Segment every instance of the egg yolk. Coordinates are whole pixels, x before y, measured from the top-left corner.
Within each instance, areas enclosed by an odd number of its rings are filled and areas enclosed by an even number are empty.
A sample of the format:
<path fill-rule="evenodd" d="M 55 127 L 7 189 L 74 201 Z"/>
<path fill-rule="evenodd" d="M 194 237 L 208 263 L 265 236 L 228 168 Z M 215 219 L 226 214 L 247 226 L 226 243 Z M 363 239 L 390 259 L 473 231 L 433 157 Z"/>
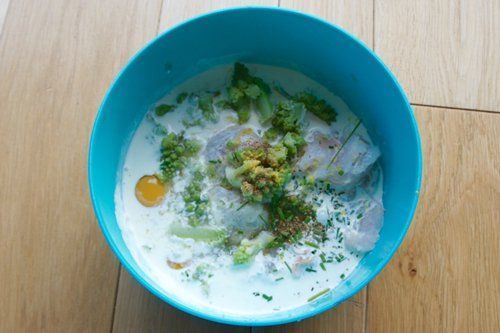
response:
<path fill-rule="evenodd" d="M 147 207 L 151 207 L 159 205 L 163 200 L 165 196 L 166 190 L 165 186 L 156 176 L 152 175 L 147 175 L 140 178 L 137 183 L 135 189 L 135 193 L 136 197 L 141 204 Z"/>

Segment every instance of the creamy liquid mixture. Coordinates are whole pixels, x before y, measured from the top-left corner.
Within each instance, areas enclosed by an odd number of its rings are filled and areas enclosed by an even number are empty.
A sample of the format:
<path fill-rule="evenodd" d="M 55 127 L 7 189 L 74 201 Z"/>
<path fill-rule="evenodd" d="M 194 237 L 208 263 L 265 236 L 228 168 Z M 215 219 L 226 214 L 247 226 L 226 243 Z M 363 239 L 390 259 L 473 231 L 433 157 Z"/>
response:
<path fill-rule="evenodd" d="M 235 112 L 221 109 L 218 123 L 207 123 L 204 127 L 196 126 L 186 128 L 183 123 L 196 106 L 190 97 L 175 110 L 161 117 L 149 112 L 134 134 L 124 162 L 121 178 L 116 190 L 116 215 L 126 243 L 138 265 L 169 295 L 183 302 L 202 308 L 209 308 L 233 315 L 256 315 L 295 308 L 306 303 L 319 292 L 334 288 L 353 271 L 365 252 L 370 249 L 378 238 L 383 212 L 381 200 L 382 194 L 381 168 L 376 163 L 362 182 L 353 189 L 335 191 L 326 183 L 317 182 L 307 198 L 315 205 L 318 221 L 327 226 L 328 241 L 312 246 L 313 240 L 306 237 L 298 243 L 279 250 L 271 256 L 260 251 L 250 265 L 234 266 L 230 253 L 219 246 L 187 238 L 174 237 L 170 231 L 172 225 L 185 223 L 182 211 L 184 204 L 181 194 L 191 179 L 190 169 L 208 164 L 205 154 L 207 141 L 218 132 L 235 125 Z M 178 133 L 184 129 L 187 137 L 196 138 L 203 146 L 199 156 L 194 158 L 183 174 L 174 177 L 172 187 L 161 204 L 155 207 L 145 207 L 139 203 L 134 193 L 137 181 L 144 175 L 153 175 L 159 171 L 160 144 L 164 131 Z M 318 132 L 328 135 L 340 135 L 349 131 L 356 125 L 357 119 L 342 100 L 320 85 L 300 73 L 281 68 L 259 65 L 248 65 L 251 71 L 269 83 L 280 86 L 290 94 L 306 90 L 327 101 L 333 106 L 338 114 L 337 121 L 330 126 L 311 114 L 307 114 L 306 141 L 313 142 Z M 211 200 L 209 224 L 234 223 L 228 221 L 236 216 L 238 220 L 258 214 L 260 209 L 250 205 L 239 209 L 240 199 L 205 179 L 202 194 Z M 221 90 L 222 98 L 231 73 L 232 66 L 223 66 L 203 73 L 177 87 L 159 102 L 173 103 L 178 93 Z M 375 214 L 376 221 L 369 231 L 354 225 L 365 218 L 359 209 L 363 206 L 375 205 L 366 215 Z M 249 122 L 241 127 L 253 129 L 255 133 L 262 135 L 263 129 L 254 113 Z M 356 137 L 372 144 L 362 124 L 356 131 Z M 287 186 L 291 193 L 302 184 L 295 179 Z M 181 262 L 187 265 L 180 269 L 173 268 L 168 262 Z M 273 93 L 273 101 L 284 98 L 277 93 Z"/>

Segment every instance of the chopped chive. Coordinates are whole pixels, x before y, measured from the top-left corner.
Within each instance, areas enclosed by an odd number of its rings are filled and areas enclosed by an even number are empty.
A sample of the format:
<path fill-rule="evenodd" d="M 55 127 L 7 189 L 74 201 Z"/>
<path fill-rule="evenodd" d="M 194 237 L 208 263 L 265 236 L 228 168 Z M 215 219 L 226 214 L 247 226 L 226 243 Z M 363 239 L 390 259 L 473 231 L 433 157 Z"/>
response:
<path fill-rule="evenodd" d="M 258 215 L 261 220 L 265 223 L 267 223 L 267 221 L 263 218 L 261 214 Z"/>
<path fill-rule="evenodd" d="M 262 297 L 268 302 L 272 300 L 273 298 L 273 296 L 265 295 L 267 294 L 262 294 Z"/>
<path fill-rule="evenodd" d="M 256 296 L 260 296 L 260 293 L 258 292 L 253 292 L 253 295 Z"/>
<path fill-rule="evenodd" d="M 345 141 L 342 143 L 340 147 L 334 155 L 328 166 L 329 167 L 335 160 L 338 155 L 345 145 L 350 139 L 354 133 L 360 125 L 361 124 L 361 120 L 357 120 L 359 121 L 357 123 L 349 134 Z"/>
<path fill-rule="evenodd" d="M 290 272 L 291 274 L 292 272 L 292 270 L 289 265 L 285 260 L 284 262 L 286 266 Z"/>
<path fill-rule="evenodd" d="M 310 272 L 317 272 L 317 271 L 309 267 L 308 266 L 305 270 L 305 271 Z"/>
<path fill-rule="evenodd" d="M 284 277 L 280 277 L 274 280 L 276 281 L 276 282 L 284 279 Z"/>
<path fill-rule="evenodd" d="M 346 278 L 345 277 L 345 274 L 341 274 L 340 277 L 342 279 Z"/>
<path fill-rule="evenodd" d="M 335 260 L 339 263 L 345 260 L 347 258 L 342 254 L 337 254 L 339 255 L 335 256 Z"/>
<path fill-rule="evenodd" d="M 326 268 L 323 262 L 322 261 L 319 265 L 323 271 L 326 271 Z"/>
<path fill-rule="evenodd" d="M 240 207 L 238 207 L 236 211 L 238 211 L 248 204 L 250 202 L 248 201 L 244 202 Z"/>
<path fill-rule="evenodd" d="M 323 263 L 327 261 L 325 255 L 322 253 L 319 255 Z"/>
<path fill-rule="evenodd" d="M 330 291 L 330 288 L 327 288 L 323 290 L 307 299 L 308 302 L 310 302 L 322 296 Z"/>
<path fill-rule="evenodd" d="M 314 248 L 319 249 L 319 246 L 316 244 L 309 241 L 306 241 L 303 243 L 309 246 Z"/>

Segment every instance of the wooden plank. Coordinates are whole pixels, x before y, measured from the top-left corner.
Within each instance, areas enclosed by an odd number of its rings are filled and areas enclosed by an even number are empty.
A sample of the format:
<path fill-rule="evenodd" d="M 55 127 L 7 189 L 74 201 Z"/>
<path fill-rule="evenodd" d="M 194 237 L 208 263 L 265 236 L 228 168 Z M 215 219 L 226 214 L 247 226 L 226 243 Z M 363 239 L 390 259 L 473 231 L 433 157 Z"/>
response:
<path fill-rule="evenodd" d="M 8 9 L 10 0 L 0 0 L 0 37 L 2 34 L 2 32 Z"/>
<path fill-rule="evenodd" d="M 0 166 L 1 183 L 0 190 L 0 332 L 109 332 L 111 323 L 118 271 L 118 264 L 102 237 L 94 217 L 87 189 L 87 146 L 90 132 L 96 110 L 112 78 L 131 53 L 155 34 L 161 2 L 133 0 L 123 1 L 86 1 L 80 6 L 61 0 L 39 1 L 20 0 L 11 2 L 7 19 L 0 41 L 0 153 L 2 159 Z"/>
<path fill-rule="evenodd" d="M 219 9 L 238 6 L 250 6 L 254 5 L 269 6 L 275 6 L 278 4 L 278 0 L 188 0 L 182 1 L 168 0 L 164 0 L 161 17 L 160 26 L 160 32 L 182 21 L 195 16 Z"/>
<path fill-rule="evenodd" d="M 367 327 L 370 332 L 500 332 L 500 269 L 497 261 L 500 250 L 500 147 L 498 139 L 500 135 L 500 115 L 468 111 L 416 107 L 423 145 L 425 166 L 422 191 L 417 214 L 405 241 L 392 261 L 378 278 L 370 284 Z"/>
<path fill-rule="evenodd" d="M 500 0 L 465 0 L 461 1 L 449 0 L 436 1 L 432 0 L 415 1 L 378 0 L 375 3 L 375 50 L 391 68 L 404 86 L 413 103 L 439 106 L 500 111 L 500 81 L 498 77 L 500 72 L 500 44 L 498 36 L 500 29 Z"/>
<path fill-rule="evenodd" d="M 145 290 L 127 271 L 122 268 L 119 287 L 119 295 L 118 295 L 113 332 L 166 332 L 170 333 L 179 332 L 201 333 L 224 332 L 250 332 L 250 328 L 224 325 L 218 324 L 195 317 L 174 308 L 170 306 Z"/>
<path fill-rule="evenodd" d="M 363 0 L 358 1 L 346 0 L 322 0 L 318 1 L 302 0 L 280 0 L 280 6 L 295 9 L 303 12 L 312 14 L 323 18 L 345 29 L 359 38 L 372 48 L 373 34 L 373 1 Z"/>
<path fill-rule="evenodd" d="M 366 295 L 366 288 L 359 293 L 339 306 L 320 315 L 301 322 L 278 326 L 253 328 L 252 333 L 283 333 L 306 332 L 336 332 L 340 333 L 345 332 L 364 332 Z"/>

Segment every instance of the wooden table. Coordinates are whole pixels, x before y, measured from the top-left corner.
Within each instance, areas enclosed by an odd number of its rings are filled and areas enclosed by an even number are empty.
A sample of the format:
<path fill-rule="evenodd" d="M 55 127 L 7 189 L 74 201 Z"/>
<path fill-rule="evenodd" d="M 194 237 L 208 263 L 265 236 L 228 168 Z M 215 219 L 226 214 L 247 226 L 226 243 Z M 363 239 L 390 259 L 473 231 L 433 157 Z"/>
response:
<path fill-rule="evenodd" d="M 72 0 L 0 0 L 0 332 L 390 332 L 500 332 L 500 90 L 500 0 L 418 0 L 280 0 L 245 1 L 241 0 Z M 290 7 L 319 15 L 349 30 L 375 50 L 396 74 L 413 104 L 422 136 L 425 166 L 421 197 L 416 217 L 403 244 L 389 265 L 367 288 L 338 308 L 300 323 L 268 328 L 242 328 L 219 325 L 189 316 L 163 303 L 148 293 L 122 269 L 100 233 L 90 204 L 87 186 L 86 164 L 89 135 L 97 108 L 112 79 L 130 56 L 161 31 L 188 17 L 218 8 L 244 4 Z"/>

